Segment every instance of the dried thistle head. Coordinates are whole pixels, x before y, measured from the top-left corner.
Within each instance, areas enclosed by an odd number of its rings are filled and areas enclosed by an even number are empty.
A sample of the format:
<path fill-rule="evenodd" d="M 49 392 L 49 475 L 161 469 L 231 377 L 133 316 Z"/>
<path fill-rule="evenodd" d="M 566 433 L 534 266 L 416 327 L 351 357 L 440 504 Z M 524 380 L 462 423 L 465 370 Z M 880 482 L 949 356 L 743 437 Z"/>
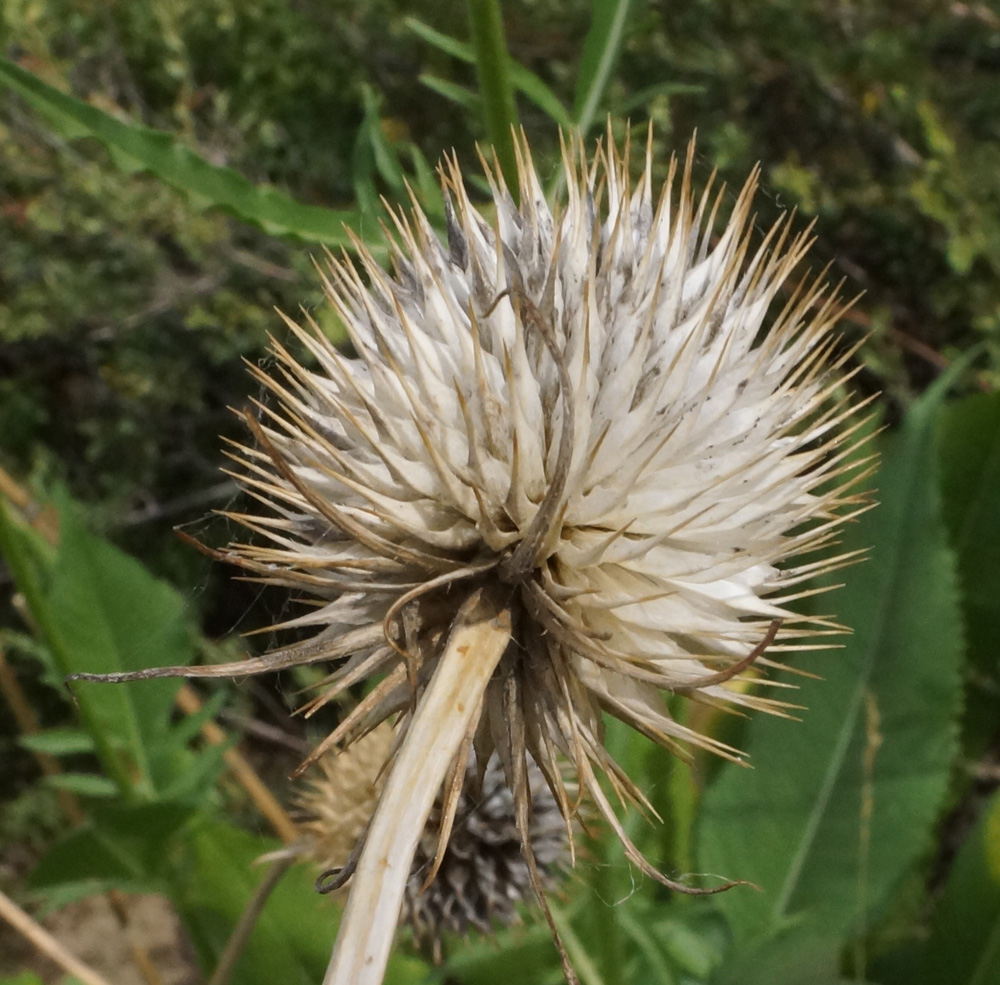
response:
<path fill-rule="evenodd" d="M 513 795 L 497 755 L 492 756 L 481 779 L 477 777 L 474 759 L 469 763 L 451 834 L 438 862 L 439 826 L 446 806 L 438 801 L 432 810 L 416 852 L 403 903 L 402 918 L 411 925 L 418 941 L 440 962 L 444 934 L 491 933 L 496 925 L 511 926 L 519 920 L 518 905 L 535 902 L 535 886 L 522 848 Z M 568 859 L 568 838 L 563 816 L 540 770 L 529 759 L 527 777 L 531 801 L 527 828 L 528 842 L 545 890 L 555 885 Z"/>
<path fill-rule="evenodd" d="M 378 983 L 425 820 L 442 794 L 439 860 L 455 818 L 471 748 L 481 764 L 499 755 L 531 873 L 538 875 L 528 839 L 530 756 L 543 774 L 571 835 L 580 796 L 591 799 L 638 866 L 669 886 L 630 843 L 600 778 L 625 800 L 645 799 L 603 746 L 602 712 L 612 715 L 684 757 L 693 745 L 732 758 L 735 750 L 674 720 L 666 697 L 782 713 L 782 704 L 741 684 L 750 665 L 769 670 L 775 653 L 803 648 L 836 624 L 795 614 L 804 581 L 849 559 L 814 556 L 865 502 L 851 490 L 866 472 L 849 455 L 857 430 L 843 385 L 846 359 L 833 326 L 843 307 L 821 277 L 789 283 L 811 244 L 809 230 L 795 234 L 783 217 L 757 243 L 750 210 L 759 175 L 752 173 L 724 224 L 716 223 L 726 195 L 691 193 L 691 163 L 672 162 L 663 191 L 654 190 L 649 144 L 639 181 L 631 182 L 628 141 L 620 152 L 610 140 L 588 160 L 578 142 L 564 148 L 565 203 L 546 203 L 524 140 L 519 145 L 519 205 L 488 165 L 494 212 L 488 221 L 472 205 L 454 159 L 443 168 L 448 242 L 440 242 L 420 209 L 396 218 L 392 273 L 382 269 L 359 242 L 357 262 L 331 258 L 323 283 L 356 353 L 342 354 L 318 329 L 287 325 L 316 363 L 311 370 L 276 342 L 277 373 L 253 372 L 273 398 L 247 419 L 256 443 L 235 449 L 241 480 L 260 508 L 232 517 L 257 535 L 256 542 L 233 544 L 224 556 L 256 579 L 296 590 L 312 604 L 286 628 L 314 628 L 315 636 L 257 659 L 202 671 L 213 675 L 255 673 L 301 663 L 335 662 L 306 715 L 364 679 L 377 683 L 312 755 L 355 742 L 385 719 L 396 720 L 394 759 L 362 852 L 327 982 Z"/>
<path fill-rule="evenodd" d="M 362 837 L 374 811 L 385 780 L 385 767 L 392 748 L 393 730 L 387 723 L 383 723 L 349 747 L 337 753 L 329 753 L 320 759 L 315 770 L 306 775 L 295 796 L 296 822 L 302 836 L 302 852 L 325 871 L 343 869 Z"/>
<path fill-rule="evenodd" d="M 521 847 L 512 795 L 497 757 L 493 757 L 480 778 L 473 758 L 469 761 L 452 832 L 439 864 L 435 864 L 443 803 L 436 801 L 421 836 L 406 885 L 400 922 L 409 924 L 419 945 L 440 963 L 446 934 L 491 933 L 497 925 L 510 926 L 519 919 L 518 905 L 534 901 L 532 881 Z M 375 808 L 385 777 L 384 768 L 392 745 L 393 731 L 385 722 L 349 748 L 322 757 L 295 798 L 303 840 L 300 851 L 325 871 L 321 882 L 346 866 Z M 528 777 L 531 800 L 529 831 L 531 846 L 546 888 L 554 884 L 569 856 L 564 819 L 540 771 L 529 761 Z"/>

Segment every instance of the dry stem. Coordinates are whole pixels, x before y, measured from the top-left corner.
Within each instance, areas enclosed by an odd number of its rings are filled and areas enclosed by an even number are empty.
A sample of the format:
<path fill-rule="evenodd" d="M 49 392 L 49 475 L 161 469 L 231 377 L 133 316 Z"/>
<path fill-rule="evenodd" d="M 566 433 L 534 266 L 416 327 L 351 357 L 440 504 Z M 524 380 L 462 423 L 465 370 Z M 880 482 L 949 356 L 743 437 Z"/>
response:
<path fill-rule="evenodd" d="M 25 937 L 39 952 L 53 961 L 66 973 L 78 979 L 86 985 L 111 985 L 108 981 L 65 949 L 62 944 L 0 890 L 0 916 Z"/>
<path fill-rule="evenodd" d="M 391 769 L 364 842 L 324 985 L 381 985 L 416 847 L 428 816 L 450 766 L 470 728 L 474 727 L 482 704 L 482 695 L 511 638 L 510 613 L 483 592 L 477 592 L 461 607 L 433 676 L 417 707 L 404 742 Z"/>

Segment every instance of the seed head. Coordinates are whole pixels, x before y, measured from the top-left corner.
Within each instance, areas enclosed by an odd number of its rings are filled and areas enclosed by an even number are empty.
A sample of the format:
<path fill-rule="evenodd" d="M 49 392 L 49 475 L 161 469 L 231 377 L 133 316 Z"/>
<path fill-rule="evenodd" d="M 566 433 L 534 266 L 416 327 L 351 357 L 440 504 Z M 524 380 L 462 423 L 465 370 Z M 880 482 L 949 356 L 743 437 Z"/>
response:
<path fill-rule="evenodd" d="M 303 851 L 324 871 L 339 870 L 346 865 L 355 847 L 362 837 L 376 806 L 385 778 L 384 769 L 392 748 L 393 730 L 384 722 L 350 747 L 336 754 L 330 753 L 320 759 L 316 768 L 307 775 L 295 798 L 298 826 L 303 836 Z"/>
<path fill-rule="evenodd" d="M 444 805 L 436 803 L 417 849 L 404 900 L 403 917 L 414 929 L 417 939 L 429 948 L 436 962 L 441 959 L 443 933 L 489 933 L 497 926 L 512 926 L 519 918 L 517 905 L 534 903 L 532 876 L 522 851 L 513 797 L 498 757 L 493 755 L 480 782 L 473 761 L 467 769 L 466 784 L 458 801 L 455 824 L 433 881 L 426 885 L 429 873 L 433 871 L 438 847 L 438 829 Z M 539 769 L 529 760 L 527 778 L 532 801 L 528 826 L 529 844 L 546 889 L 555 883 L 567 858 L 567 835 L 561 812 Z"/>
<path fill-rule="evenodd" d="M 851 559 L 814 556 L 865 502 L 851 490 L 866 472 L 850 454 L 857 428 L 844 384 L 846 352 L 833 328 L 844 307 L 821 277 L 791 281 L 811 243 L 809 230 L 794 234 L 787 216 L 758 238 L 750 211 L 759 173 L 752 173 L 723 224 L 724 191 L 691 192 L 693 147 L 683 168 L 671 160 L 665 186 L 654 196 L 651 139 L 634 185 L 628 140 L 620 151 L 610 139 L 588 161 L 579 142 L 564 147 L 565 202 L 548 205 L 523 138 L 519 144 L 519 204 L 494 167 L 485 166 L 493 203 L 481 213 L 472 205 L 454 158 L 443 167 L 448 236 L 442 244 L 419 208 L 396 217 L 391 273 L 358 242 L 358 261 L 331 258 L 322 282 L 354 350 L 344 355 L 317 329 L 285 321 L 313 363 L 309 367 L 276 342 L 277 372 L 253 371 L 272 399 L 247 417 L 256 444 L 234 450 L 242 482 L 260 510 L 231 516 L 258 535 L 256 543 L 232 545 L 225 557 L 265 583 L 290 587 L 311 601 L 310 609 L 282 626 L 316 634 L 261 658 L 206 671 L 214 675 L 259 672 L 302 663 L 336 664 L 304 711 L 310 714 L 359 681 L 375 684 L 310 758 L 355 742 L 385 719 L 396 721 L 394 759 L 362 852 L 327 982 L 378 983 L 421 831 L 440 793 L 440 859 L 458 809 L 471 748 L 482 765 L 498 755 L 531 873 L 541 892 L 529 837 L 529 756 L 543 774 L 571 836 L 581 797 L 590 799 L 643 871 L 673 887 L 631 844 L 599 776 L 622 798 L 643 804 L 645 797 L 603 747 L 603 712 L 686 758 L 692 746 L 733 758 L 736 750 L 675 720 L 668 697 L 781 713 L 785 705 L 754 692 L 777 653 L 813 645 L 808 638 L 838 627 L 795 614 L 804 581 Z"/>
<path fill-rule="evenodd" d="M 446 934 L 491 933 L 497 925 L 510 926 L 519 919 L 517 906 L 534 902 L 531 877 L 522 853 L 512 797 L 497 756 L 492 758 L 480 779 L 474 760 L 468 764 L 453 829 L 439 866 L 434 867 L 442 805 L 436 802 L 420 839 L 407 882 L 401 921 L 411 926 L 417 941 L 439 963 Z M 374 810 L 384 779 L 383 769 L 392 747 L 393 731 L 384 723 L 342 753 L 324 755 L 296 798 L 305 853 L 331 876 L 347 864 Z M 562 815 L 540 771 L 529 761 L 528 779 L 532 802 L 529 829 L 532 850 L 547 887 L 555 883 L 567 858 L 567 840 Z"/>

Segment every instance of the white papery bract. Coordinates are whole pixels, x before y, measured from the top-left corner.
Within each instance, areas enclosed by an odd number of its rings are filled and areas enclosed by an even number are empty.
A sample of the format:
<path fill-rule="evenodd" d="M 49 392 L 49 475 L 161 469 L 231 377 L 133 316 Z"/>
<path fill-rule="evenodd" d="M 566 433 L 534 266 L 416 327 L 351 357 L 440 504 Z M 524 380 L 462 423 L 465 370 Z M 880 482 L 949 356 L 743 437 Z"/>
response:
<path fill-rule="evenodd" d="M 809 231 L 793 235 L 786 219 L 760 237 L 750 217 L 756 172 L 739 193 L 726 224 L 716 222 L 727 193 L 692 195 L 691 166 L 672 163 L 663 191 L 654 197 L 651 152 L 633 185 L 627 143 L 620 153 L 610 140 L 588 163 L 578 143 L 564 149 L 565 203 L 549 206 L 522 140 L 518 205 L 493 168 L 486 168 L 494 202 L 481 212 L 471 203 L 454 160 L 443 169 L 448 238 L 442 243 L 420 210 L 397 218 L 391 274 L 358 243 L 359 264 L 331 258 L 325 289 L 356 353 L 345 356 L 319 332 L 288 324 L 311 357 L 311 369 L 276 344 L 280 375 L 256 374 L 273 396 L 250 421 L 258 446 L 238 449 L 242 483 L 264 505 L 261 514 L 235 516 L 266 542 L 233 546 L 225 556 L 268 583 L 294 587 L 317 603 L 287 628 L 316 627 L 314 638 L 276 652 L 250 669 L 339 660 L 307 713 L 364 678 L 378 682 L 317 751 L 354 741 L 387 717 L 399 717 L 398 750 L 461 607 L 479 591 L 510 619 L 510 642 L 480 695 L 467 738 L 482 764 L 498 751 L 515 797 L 528 798 L 515 765 L 529 755 L 542 770 L 569 824 L 581 794 L 591 798 L 633 852 L 597 779 L 604 773 L 626 797 L 643 798 L 603 748 L 602 711 L 683 755 L 692 744 L 732 757 L 736 751 L 675 721 L 667 707 L 669 695 L 780 712 L 782 704 L 747 691 L 746 678 L 774 664 L 762 652 L 794 649 L 835 624 L 803 620 L 790 606 L 807 578 L 849 559 L 808 560 L 865 501 L 851 491 L 865 468 L 845 463 L 854 440 L 842 368 L 848 356 L 833 329 L 842 307 L 821 279 L 789 283 L 809 246 Z M 453 779 L 468 759 L 456 749 Z"/>

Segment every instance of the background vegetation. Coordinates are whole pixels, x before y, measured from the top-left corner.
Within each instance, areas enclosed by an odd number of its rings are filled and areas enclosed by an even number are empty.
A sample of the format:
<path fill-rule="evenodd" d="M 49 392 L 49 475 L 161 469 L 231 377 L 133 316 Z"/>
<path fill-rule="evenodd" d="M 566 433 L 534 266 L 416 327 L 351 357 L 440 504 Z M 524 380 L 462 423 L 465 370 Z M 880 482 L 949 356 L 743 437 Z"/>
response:
<path fill-rule="evenodd" d="M 476 46 L 463 3 L 445 0 L 419 12 L 393 0 L 279 0 L 82 4 L 67 0 L 12 0 L 0 14 L 0 465 L 5 471 L 0 547 L 7 564 L 0 643 L 41 732 L 21 717 L 0 715 L 0 840 L 6 843 L 0 889 L 49 907 L 96 892 L 161 890 L 170 897 L 208 975 L 261 875 L 249 863 L 273 845 L 229 754 L 199 731 L 221 715 L 277 794 L 309 734 L 285 714 L 304 678 L 201 694 L 201 712 L 171 683 L 81 689 L 75 706 L 60 683 L 65 673 L 210 659 L 241 645 L 233 633 L 266 624 L 285 602 L 234 582 L 171 533 L 175 523 L 212 544 L 228 540 L 228 525 L 208 511 L 231 504 L 235 490 L 220 472 L 220 436 L 240 436 L 232 413 L 252 396 L 241 360 L 266 360 L 267 332 L 282 332 L 272 307 L 324 316 L 310 258 L 345 243 L 343 223 L 378 247 L 381 199 L 405 201 L 405 178 L 433 216 L 440 214 L 432 166 L 451 147 L 472 175 L 477 141 L 502 138 L 505 89 Z M 927 0 L 901 5 L 882 0 L 691 0 L 661 4 L 524 0 L 503 4 L 509 80 L 543 175 L 554 175 L 559 125 L 654 124 L 662 166 L 697 127 L 701 179 L 716 166 L 733 187 L 762 162 L 761 227 L 789 207 L 818 224 L 814 260 L 866 293 L 843 328 L 848 341 L 868 332 L 857 387 L 880 396 L 880 502 L 845 538 L 874 551 L 825 605 L 856 630 L 845 649 L 799 663 L 824 679 L 802 684 L 803 723 L 756 720 L 733 736 L 756 764 L 753 772 L 701 762 L 693 773 L 624 735 L 610 738 L 661 808 L 663 827 L 635 827 L 644 848 L 670 872 L 717 872 L 759 884 L 698 905 L 636 882 L 613 844 L 597 844 L 566 887 L 559 919 L 585 982 L 981 984 L 1000 979 L 1000 669 L 996 648 L 1000 595 L 1000 17 L 991 6 Z M 312 893 L 310 872 L 293 869 L 270 900 L 233 981 L 318 981 L 335 931 L 336 909 Z M 558 981 L 558 966 L 544 927 L 532 924 L 489 943 L 454 944 L 443 970 L 432 970 L 402 945 L 391 981 Z"/>

